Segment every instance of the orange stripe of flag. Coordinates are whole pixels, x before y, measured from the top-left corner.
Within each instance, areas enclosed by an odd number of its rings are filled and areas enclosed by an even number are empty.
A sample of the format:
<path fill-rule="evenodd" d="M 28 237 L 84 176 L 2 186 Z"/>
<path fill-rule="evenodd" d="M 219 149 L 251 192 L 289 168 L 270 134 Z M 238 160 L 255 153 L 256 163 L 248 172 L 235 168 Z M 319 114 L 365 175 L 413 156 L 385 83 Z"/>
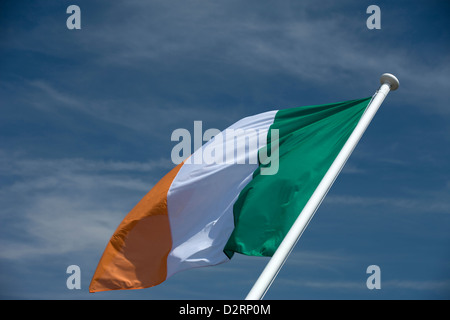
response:
<path fill-rule="evenodd" d="M 90 292 L 121 289 L 138 289 L 147 288 L 159 284 L 167 278 L 167 257 L 172 248 L 172 241 L 167 206 L 167 193 L 182 164 L 179 164 L 158 182 L 128 214 L 120 224 L 108 243 L 95 272 L 89 288 Z"/>

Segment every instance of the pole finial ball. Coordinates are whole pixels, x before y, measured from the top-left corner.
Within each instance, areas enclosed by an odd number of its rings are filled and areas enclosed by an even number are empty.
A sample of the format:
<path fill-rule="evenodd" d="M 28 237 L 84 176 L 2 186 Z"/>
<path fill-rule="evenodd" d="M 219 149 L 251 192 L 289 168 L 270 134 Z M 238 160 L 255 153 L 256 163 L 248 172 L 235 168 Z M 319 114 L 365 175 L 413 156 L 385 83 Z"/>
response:
<path fill-rule="evenodd" d="M 381 84 L 385 84 L 386 83 L 390 85 L 390 90 L 393 91 L 399 88 L 399 80 L 393 75 L 389 73 L 384 73 L 380 78 L 380 82 Z"/>

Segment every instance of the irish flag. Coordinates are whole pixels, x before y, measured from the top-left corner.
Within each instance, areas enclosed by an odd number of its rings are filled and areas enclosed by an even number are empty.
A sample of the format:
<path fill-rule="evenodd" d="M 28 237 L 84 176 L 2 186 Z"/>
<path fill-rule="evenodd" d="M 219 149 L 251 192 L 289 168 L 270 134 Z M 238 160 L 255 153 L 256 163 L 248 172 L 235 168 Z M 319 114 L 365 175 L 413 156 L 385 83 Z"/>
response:
<path fill-rule="evenodd" d="M 235 253 L 257 256 L 271 256 L 275 251 L 313 193 L 351 134 L 365 111 L 372 97 L 336 103 L 270 111 L 241 119 L 211 139 L 163 177 L 126 216 L 115 231 L 106 247 L 90 284 L 90 292 L 110 290 L 147 288 L 161 283 L 177 272 L 191 268 L 215 265 L 229 261 Z"/>

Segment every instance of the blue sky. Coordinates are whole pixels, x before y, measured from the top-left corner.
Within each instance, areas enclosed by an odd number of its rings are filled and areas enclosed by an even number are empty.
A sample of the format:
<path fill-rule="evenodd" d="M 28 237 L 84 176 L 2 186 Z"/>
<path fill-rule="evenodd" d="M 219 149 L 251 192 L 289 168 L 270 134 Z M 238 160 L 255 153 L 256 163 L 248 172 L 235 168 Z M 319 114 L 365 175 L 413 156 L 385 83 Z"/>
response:
<path fill-rule="evenodd" d="M 265 299 L 446 299 L 450 298 L 450 107 L 450 69 L 449 4 L 445 1 L 242 1 L 171 1 L 17 1 L 5 0 L 0 5 L 0 299 L 244 299 L 268 260 L 237 255 L 230 262 L 219 266 L 181 272 L 155 288 L 88 294 L 88 285 L 109 238 L 124 216 L 173 165 L 169 155 L 175 143 L 169 139 L 176 128 L 192 130 L 194 120 L 203 120 L 203 128 L 225 128 L 240 118 L 269 110 L 355 99 L 372 95 L 379 86 L 379 75 L 388 71 L 400 78 L 400 90 L 391 92 L 267 294 Z M 81 30 L 66 29 L 67 7 L 73 3 L 81 7 Z M 381 8 L 381 30 L 368 30 L 366 8 L 373 3 Z M 81 290 L 68 290 L 66 268 L 73 263 L 81 268 Z M 381 290 L 368 290 L 366 268 L 377 264 L 381 270 Z"/>

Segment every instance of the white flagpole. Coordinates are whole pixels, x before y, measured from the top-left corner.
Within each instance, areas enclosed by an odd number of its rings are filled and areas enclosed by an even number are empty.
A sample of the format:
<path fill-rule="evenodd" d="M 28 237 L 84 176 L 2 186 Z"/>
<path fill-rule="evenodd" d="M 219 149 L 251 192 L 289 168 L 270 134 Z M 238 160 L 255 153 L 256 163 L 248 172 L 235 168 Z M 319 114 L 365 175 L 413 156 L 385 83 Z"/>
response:
<path fill-rule="evenodd" d="M 380 78 L 381 87 L 375 94 L 365 112 L 347 141 L 303 209 L 287 234 L 248 294 L 245 300 L 258 300 L 263 298 L 272 283 L 307 226 L 319 206 L 337 177 L 376 113 L 390 90 L 395 91 L 399 86 L 399 81 L 393 74 L 385 73 Z"/>

